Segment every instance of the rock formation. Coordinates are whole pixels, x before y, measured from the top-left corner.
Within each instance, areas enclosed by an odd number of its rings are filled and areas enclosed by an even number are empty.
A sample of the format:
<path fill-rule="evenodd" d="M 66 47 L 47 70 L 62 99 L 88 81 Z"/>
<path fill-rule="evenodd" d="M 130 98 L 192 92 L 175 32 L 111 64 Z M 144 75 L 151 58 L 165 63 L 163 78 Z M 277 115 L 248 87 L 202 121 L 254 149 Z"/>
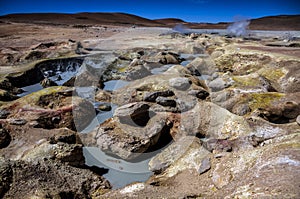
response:
<path fill-rule="evenodd" d="M 262 198 L 299 198 L 300 159 L 299 152 L 300 130 L 299 119 L 300 111 L 299 38 L 289 41 L 284 41 L 283 37 L 273 38 L 269 36 L 260 37 L 255 35 L 244 38 L 228 37 L 216 34 L 194 34 L 168 33 L 168 29 L 158 28 L 121 28 L 109 27 L 102 31 L 112 31 L 100 41 L 92 37 L 81 36 L 82 30 L 65 27 L 69 31 L 78 31 L 77 41 L 70 39 L 62 41 L 55 37 L 52 42 L 44 40 L 19 48 L 9 48 L 1 49 L 0 98 L 0 197 L 7 198 L 168 198 L 241 198 L 245 197 Z M 96 147 L 104 152 L 117 164 L 124 163 L 128 165 L 150 159 L 148 165 L 153 174 L 146 182 L 134 183 L 119 189 L 111 190 L 114 185 L 104 178 L 105 169 L 88 167 L 83 153 L 84 147 Z M 94 33 L 95 29 L 89 26 L 88 30 Z M 278 46 L 278 42 L 286 43 Z"/>

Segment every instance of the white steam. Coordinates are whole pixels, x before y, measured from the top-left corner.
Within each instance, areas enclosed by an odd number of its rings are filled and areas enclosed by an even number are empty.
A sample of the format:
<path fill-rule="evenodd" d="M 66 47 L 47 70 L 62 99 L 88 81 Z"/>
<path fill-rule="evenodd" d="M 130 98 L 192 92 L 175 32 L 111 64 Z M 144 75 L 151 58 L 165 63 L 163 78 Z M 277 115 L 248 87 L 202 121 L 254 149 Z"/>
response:
<path fill-rule="evenodd" d="M 229 35 L 236 36 L 244 36 L 246 35 L 248 31 L 248 27 L 250 23 L 250 20 L 245 18 L 239 17 L 235 17 L 234 20 L 235 22 L 227 27 L 227 31 Z"/>
<path fill-rule="evenodd" d="M 188 33 L 189 32 L 187 27 L 182 24 L 177 24 L 173 29 L 173 30 L 182 34 Z"/>

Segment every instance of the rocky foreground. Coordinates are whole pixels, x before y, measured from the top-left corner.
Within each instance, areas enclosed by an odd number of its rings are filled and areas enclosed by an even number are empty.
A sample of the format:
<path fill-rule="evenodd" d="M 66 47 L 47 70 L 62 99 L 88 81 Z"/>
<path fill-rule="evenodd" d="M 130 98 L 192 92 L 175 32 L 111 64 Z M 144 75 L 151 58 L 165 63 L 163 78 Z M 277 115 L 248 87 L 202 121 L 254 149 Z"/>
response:
<path fill-rule="evenodd" d="M 60 31 L 36 41 L 24 33 L 24 38 L 16 37 L 18 44 L 1 37 L 0 112 L 0 146 L 1 150 L 0 167 L 0 196 L 4 198 L 300 198 L 300 58 L 300 44 L 299 35 L 287 38 L 284 34 L 277 37 L 260 37 L 253 35 L 243 38 L 204 34 L 180 34 L 161 28 L 123 28 L 111 27 L 104 29 L 90 27 L 85 30 L 60 27 L 46 26 L 40 29 L 56 29 Z M 132 162 L 152 151 L 163 150 L 150 158 L 148 166 L 153 175 L 145 182 L 132 183 L 123 188 L 112 190 L 113 185 L 103 177 L 105 169 L 87 166 L 83 151 L 86 146 L 99 148 L 108 154 Z M 89 128 L 95 116 L 111 110 L 113 105 L 117 106 L 112 116 L 98 125 Z M 113 80 L 122 86 L 115 85 L 111 90 L 104 86 Z M 33 85 L 38 87 L 37 92 L 26 92 L 26 88 Z M 1 24 L 9 28 L 16 28 L 18 24 Z M 69 38 L 57 34 L 70 29 L 66 34 Z"/>

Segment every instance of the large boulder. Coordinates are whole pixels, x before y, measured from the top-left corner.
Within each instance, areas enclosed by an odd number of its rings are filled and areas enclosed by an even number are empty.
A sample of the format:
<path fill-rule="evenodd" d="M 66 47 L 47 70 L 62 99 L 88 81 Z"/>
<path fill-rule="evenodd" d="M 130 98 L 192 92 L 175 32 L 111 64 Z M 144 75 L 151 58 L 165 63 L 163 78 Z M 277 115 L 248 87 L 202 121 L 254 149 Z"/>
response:
<path fill-rule="evenodd" d="M 162 173 L 156 177 L 156 180 L 154 176 L 153 181 L 158 180 L 167 179 L 165 178 L 170 178 L 182 171 L 189 169 L 193 169 L 198 170 L 203 168 L 207 164 L 204 160 L 210 155 L 210 152 L 205 149 L 205 148 L 201 146 L 201 141 L 197 138 L 192 136 L 184 137 L 170 145 L 159 154 L 152 158 L 149 163 L 149 169 L 157 173 Z"/>
<path fill-rule="evenodd" d="M 145 77 L 148 76 L 152 75 L 152 74 L 147 68 L 142 65 L 135 65 L 137 66 L 132 66 L 128 67 L 127 71 L 126 72 L 126 80 L 130 80 L 129 81 L 140 79 Z"/>
<path fill-rule="evenodd" d="M 83 169 L 70 166 L 56 162 L 45 160 L 44 161 L 34 162 L 18 161 L 12 162 L 11 168 L 13 175 L 10 176 L 11 180 L 9 184 L 9 190 L 4 194 L 4 198 L 49 198 L 47 197 L 56 198 L 88 198 L 98 196 L 108 191 L 112 187 L 107 180 L 87 169 Z"/>
<path fill-rule="evenodd" d="M 2 198 L 6 192 L 10 189 L 10 185 L 12 181 L 13 176 L 13 172 L 11 166 L 11 162 L 10 162 L 6 159 L 2 157 L 0 157 L 0 197 Z"/>
<path fill-rule="evenodd" d="M 191 149 L 195 151 L 195 154 L 199 154 L 197 152 L 201 153 L 203 157 L 204 157 L 210 153 L 204 149 L 201 148 L 201 144 L 198 138 L 197 138 L 193 136 L 186 136 L 171 144 L 160 153 L 158 154 L 150 160 L 149 165 L 149 170 L 154 171 L 152 172 L 160 173 L 167 169 L 167 168 L 171 166 L 175 166 L 177 161 L 187 155 L 187 154 Z M 191 160 L 190 162 L 186 163 L 191 165 L 194 164 Z M 199 167 L 201 164 L 201 160 L 199 160 L 198 165 Z M 178 169 L 177 172 L 180 172 L 180 169 Z M 188 166 L 184 169 L 186 169 L 190 166 Z"/>
<path fill-rule="evenodd" d="M 119 118 L 119 120 L 123 123 L 127 123 L 127 124 L 131 123 L 131 125 L 143 126 L 147 125 L 147 123 L 152 116 L 150 110 L 149 111 L 150 106 L 148 103 L 144 103 L 142 102 L 140 103 L 131 103 L 117 108 L 114 113 L 114 116 Z"/>
<path fill-rule="evenodd" d="M 19 97 L 13 94 L 8 91 L 7 91 L 0 89 L 0 101 L 12 101 L 18 99 Z"/>
<path fill-rule="evenodd" d="M 175 53 L 171 52 L 160 52 L 155 56 L 155 60 L 160 63 L 163 64 L 178 64 L 183 60 L 181 60 L 179 55 Z"/>
<path fill-rule="evenodd" d="M 190 63 L 185 67 L 189 70 L 190 70 L 193 75 L 198 75 L 196 76 L 205 75 L 211 75 L 216 72 L 217 72 L 217 69 L 213 61 L 214 60 L 212 60 L 208 58 L 207 58 L 200 57 L 196 58 Z"/>
<path fill-rule="evenodd" d="M 166 123 L 166 115 L 162 113 L 157 113 L 153 112 L 148 104 L 142 102 L 140 103 L 134 103 L 122 106 L 116 109 L 114 117 L 106 121 L 98 127 L 91 134 L 93 139 L 86 141 L 83 137 L 83 142 L 87 145 L 93 146 L 93 145 L 98 147 L 104 151 L 118 156 L 124 159 L 128 160 L 133 159 L 139 156 L 144 152 L 145 152 L 157 143 L 161 137 L 166 136 L 169 132 L 168 127 Z"/>
<path fill-rule="evenodd" d="M 212 173 L 212 181 L 218 189 L 222 190 L 218 195 L 225 193 L 227 198 L 238 197 L 245 195 L 258 196 L 263 196 L 270 197 L 268 196 L 293 197 L 299 195 L 299 191 L 296 187 L 300 185 L 296 178 L 299 178 L 299 169 L 300 165 L 299 158 L 299 148 L 295 143 L 299 142 L 299 134 L 291 134 L 293 135 L 284 136 L 279 138 L 275 138 L 264 144 L 266 145 L 255 149 L 242 151 L 224 157 L 216 166 Z M 287 191 L 284 192 L 280 191 L 283 189 Z M 272 168 L 272 172 L 270 172 L 270 168 Z M 270 187 L 272 188 L 270 193 Z"/>
<path fill-rule="evenodd" d="M 73 89 L 57 86 L 59 87 L 50 87 L 42 90 L 23 97 L 5 105 L 4 109 L 10 112 L 9 116 L 6 117 L 9 119 L 24 119 L 34 126 L 38 128 L 44 128 L 49 129 L 66 127 L 70 129 L 75 130 L 81 131 L 92 121 L 95 116 L 95 110 L 92 104 L 88 100 L 81 98 L 77 96 L 73 96 Z"/>
<path fill-rule="evenodd" d="M 11 142 L 11 138 L 10 134 L 7 129 L 3 128 L 1 124 L 0 125 L 0 149 L 7 147 L 10 143 Z"/>
<path fill-rule="evenodd" d="M 177 78 L 171 78 L 169 81 L 169 85 L 174 88 L 177 89 L 182 90 L 186 90 L 190 87 L 191 83 L 191 81 L 187 78 L 183 77 L 179 77 Z"/>
<path fill-rule="evenodd" d="M 206 137 L 211 137 L 221 139 L 226 139 L 230 138 L 231 139 L 236 138 L 240 136 L 246 135 L 252 131 L 252 130 L 247 121 L 247 120 L 242 117 L 233 114 L 227 110 L 218 106 L 211 102 L 199 101 L 195 107 L 189 111 L 181 114 L 181 126 L 180 131 L 188 132 L 189 134 L 200 135 Z"/>

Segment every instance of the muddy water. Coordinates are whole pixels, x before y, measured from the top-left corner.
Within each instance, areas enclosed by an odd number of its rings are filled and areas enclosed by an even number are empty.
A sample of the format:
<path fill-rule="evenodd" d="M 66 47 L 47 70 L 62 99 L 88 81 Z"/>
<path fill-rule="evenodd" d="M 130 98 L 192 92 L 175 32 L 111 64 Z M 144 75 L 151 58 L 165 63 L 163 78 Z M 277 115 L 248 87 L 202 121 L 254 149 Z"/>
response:
<path fill-rule="evenodd" d="M 44 77 L 48 77 L 49 79 L 53 81 L 58 85 L 60 86 L 67 81 L 73 77 L 77 74 L 80 67 L 80 65 L 78 64 L 73 64 L 71 61 L 68 66 L 64 68 L 61 66 L 59 64 L 55 70 L 50 70 L 42 69 L 42 74 L 43 72 Z M 24 90 L 25 91 L 17 96 L 22 97 L 32 93 L 43 89 L 43 86 L 39 83 L 41 82 L 38 82 L 35 84 L 23 87 L 20 88 Z"/>
<path fill-rule="evenodd" d="M 104 90 L 113 91 L 121 88 L 127 85 L 128 84 L 130 83 L 128 81 L 120 80 L 109 80 L 111 81 L 104 82 Z"/>
<path fill-rule="evenodd" d="M 143 182 L 147 180 L 152 174 L 148 169 L 148 164 L 151 158 L 138 162 L 133 163 L 125 161 L 124 160 L 109 156 L 96 147 L 85 147 L 83 152 L 86 160 L 86 165 L 91 166 L 96 166 L 102 168 L 108 169 L 108 172 L 104 176 L 112 185 L 114 189 L 120 188 L 134 182 Z"/>
<path fill-rule="evenodd" d="M 84 147 L 83 151 L 85 159 L 85 164 L 88 166 L 95 166 L 101 168 L 108 169 L 107 173 L 103 176 L 110 182 L 114 189 L 120 188 L 125 186 L 133 182 L 143 182 L 147 180 L 152 174 L 148 169 L 148 163 L 154 155 L 150 154 L 146 157 L 140 160 L 133 162 L 128 162 L 119 158 L 110 156 L 106 154 L 96 147 Z M 87 128 L 80 133 L 87 133 L 93 130 L 97 126 L 113 116 L 114 111 L 117 107 L 117 105 L 111 104 L 112 110 L 105 112 L 99 112 L 96 117 Z M 94 105 L 97 106 L 97 104 Z"/>
<path fill-rule="evenodd" d="M 113 157 L 105 153 L 96 147 L 84 147 L 83 151 L 85 159 L 85 164 L 88 166 L 95 166 L 101 168 L 108 169 L 107 173 L 103 175 L 110 182 L 114 189 L 120 188 L 134 182 L 143 182 L 147 180 L 153 173 L 148 169 L 148 164 L 150 160 L 157 152 L 150 153 L 142 155 L 142 158 L 137 159 L 133 162 L 129 162 L 121 159 L 117 157 Z M 112 108 L 110 111 L 100 111 L 96 116 L 89 126 L 83 131 L 80 133 L 88 133 L 94 129 L 106 120 L 112 117 L 114 112 L 117 107 L 118 106 L 114 104 L 110 104 Z M 104 90 L 114 91 L 123 87 L 127 85 L 129 82 L 121 80 L 112 80 L 104 83 Z M 94 102 L 95 109 L 102 102 Z"/>
<path fill-rule="evenodd" d="M 93 166 L 101 168 L 107 169 L 107 173 L 103 176 L 109 180 L 112 185 L 114 189 L 120 188 L 134 182 L 143 182 L 147 180 L 153 173 L 148 169 L 148 164 L 151 158 L 161 151 L 162 149 L 156 151 L 151 153 L 142 154 L 140 158 L 130 162 L 121 159 L 117 157 L 113 157 L 106 154 L 97 147 L 84 147 L 83 151 L 85 159 L 85 164 L 88 166 Z M 95 117 L 92 121 L 89 126 L 80 133 L 89 133 L 99 125 L 108 119 L 112 117 L 117 105 L 111 103 L 112 110 L 108 111 L 100 111 L 96 113 L 96 107 L 102 102 L 94 102 L 95 92 L 95 88 L 91 87 L 87 87 L 83 88 L 76 88 L 78 95 L 84 98 L 93 102 L 95 109 Z M 77 68 L 71 68 L 63 72 L 57 71 L 56 70 L 54 74 L 52 71 L 44 71 L 45 76 L 46 76 L 55 82 L 59 85 L 61 85 L 73 76 L 75 76 L 77 72 Z M 121 80 L 112 80 L 104 83 L 104 90 L 114 91 L 123 87 L 127 85 L 129 82 Z M 26 91 L 19 96 L 24 96 L 33 92 L 39 91 L 44 88 L 38 83 L 33 85 L 22 88 Z M 174 65 L 166 65 L 151 71 L 154 74 L 158 74 L 164 72 Z"/>
<path fill-rule="evenodd" d="M 108 119 L 112 117 L 115 110 L 118 106 L 114 104 L 110 104 L 110 106 L 113 108 L 109 111 L 101 111 L 97 113 L 96 116 L 88 126 L 83 130 L 79 133 L 88 133 L 95 129 L 97 126 L 101 124 Z M 98 105 L 98 103 L 94 103 L 95 110 Z M 96 111 L 94 112 L 96 113 Z"/>
<path fill-rule="evenodd" d="M 22 87 L 21 89 L 25 91 L 24 92 L 20 94 L 17 95 L 20 97 L 21 97 L 25 96 L 34 92 L 36 92 L 43 89 L 43 88 L 40 83 L 36 83 L 38 84 L 29 85 L 31 86 Z"/>

